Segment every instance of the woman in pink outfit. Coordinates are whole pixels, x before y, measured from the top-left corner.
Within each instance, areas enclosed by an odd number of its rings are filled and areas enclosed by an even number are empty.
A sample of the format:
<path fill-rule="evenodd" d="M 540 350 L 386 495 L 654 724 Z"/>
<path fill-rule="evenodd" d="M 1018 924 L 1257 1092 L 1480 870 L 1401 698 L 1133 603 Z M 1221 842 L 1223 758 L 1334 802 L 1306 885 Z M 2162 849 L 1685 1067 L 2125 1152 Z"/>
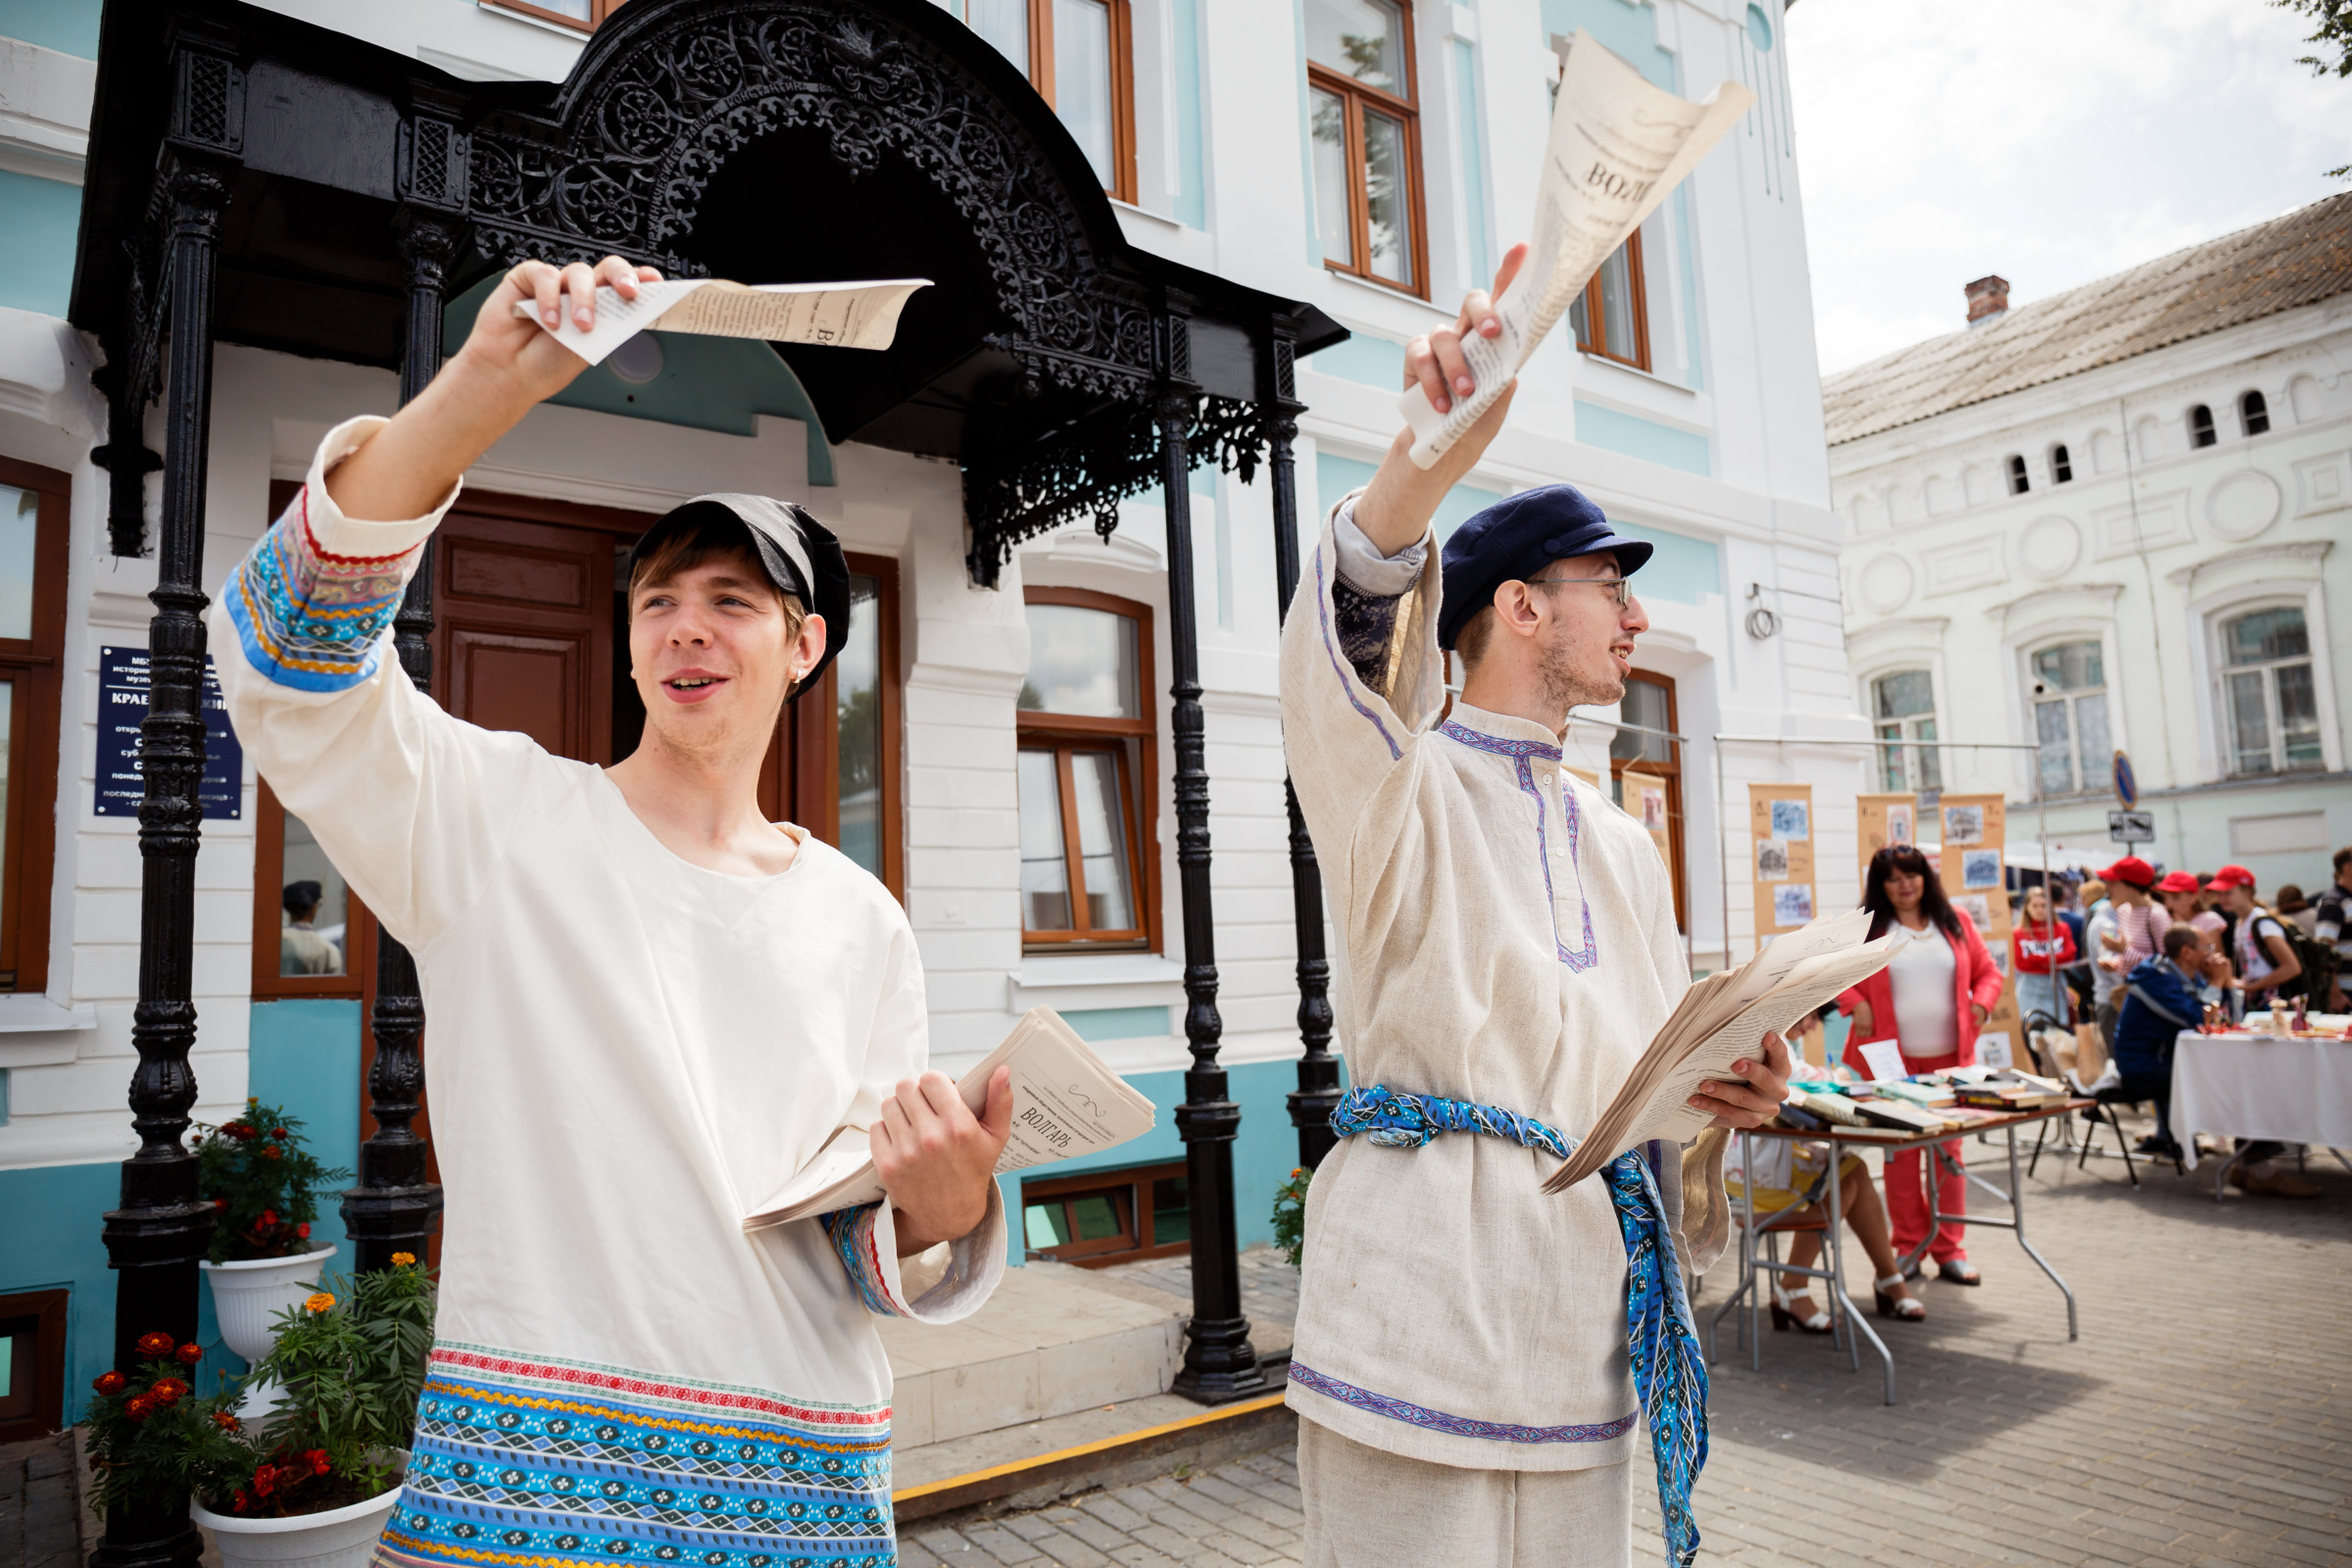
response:
<path fill-rule="evenodd" d="M 1974 1063 L 1976 1038 L 2003 991 L 2003 978 L 1971 919 L 1947 901 L 1932 863 L 1912 845 L 1889 845 L 1873 856 L 1866 878 L 1864 905 L 1873 914 L 1872 938 L 1895 929 L 1910 938 L 1887 967 L 1839 996 L 1838 1006 L 1852 1018 L 1848 1062 L 1858 1060 L 1858 1043 L 1893 1038 L 1913 1074 Z M 1884 1176 L 1896 1251 L 1908 1255 L 1928 1234 L 1931 1211 L 1923 1182 L 1923 1151 L 1915 1147 L 1886 1154 Z M 1949 1219 L 1939 1227 L 1931 1250 L 1941 1279 L 1966 1286 L 1981 1283 L 1977 1269 L 1965 1257 L 1963 1224 Z M 1939 1173 L 1936 1205 L 1948 1216 L 1965 1213 L 1965 1182 L 1946 1173 Z M 1937 1146 L 1958 1164 L 1961 1145 L 1956 1140 Z"/>

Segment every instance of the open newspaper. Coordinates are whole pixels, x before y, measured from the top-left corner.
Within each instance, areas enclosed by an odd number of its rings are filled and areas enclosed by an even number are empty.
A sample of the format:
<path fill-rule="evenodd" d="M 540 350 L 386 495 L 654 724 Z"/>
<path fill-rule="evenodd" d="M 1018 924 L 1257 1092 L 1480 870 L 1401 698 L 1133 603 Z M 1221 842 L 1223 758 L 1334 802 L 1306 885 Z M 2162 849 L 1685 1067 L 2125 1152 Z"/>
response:
<path fill-rule="evenodd" d="M 1032 1008 L 995 1051 L 958 1080 L 957 1091 L 976 1114 L 985 1107 L 988 1083 L 999 1065 L 1010 1067 L 1011 1131 L 995 1170 L 1000 1175 L 1045 1162 L 1100 1152 L 1143 1135 L 1154 1126 L 1155 1106 L 1111 1070 L 1052 1008 Z M 881 1200 L 885 1195 L 870 1155 L 867 1130 L 847 1125 L 837 1130 L 811 1161 L 741 1221 L 744 1231 L 756 1231 Z"/>
<path fill-rule="evenodd" d="M 565 303 L 557 327 L 547 329 L 590 365 L 598 365 L 628 339 L 647 329 L 879 350 L 891 347 L 903 307 L 916 290 L 931 285 L 928 279 L 751 285 L 718 279 L 677 279 L 641 283 L 636 300 L 623 300 L 609 283 L 595 289 L 595 326 L 582 332 Z M 514 315 L 543 322 L 533 302 L 516 302 Z"/>
<path fill-rule="evenodd" d="M 1871 914 L 1858 908 L 1843 915 L 1826 916 L 1774 941 L 1746 964 L 1709 976 L 1691 986 L 1567 1162 L 1545 1182 L 1545 1192 L 1560 1192 L 1644 1141 L 1686 1142 L 1703 1131 L 1713 1116 L 1687 1103 L 1705 1080 L 1732 1081 L 1731 1063 L 1755 1054 L 1765 1032 L 1783 1033 L 1831 999 L 1887 965 L 1903 938 L 1895 932 L 1867 941 Z"/>
<path fill-rule="evenodd" d="M 1538 192 L 1529 257 L 1494 306 L 1503 330 L 1493 340 L 1473 334 L 1461 346 L 1476 389 L 1441 416 L 1418 385 L 1406 391 L 1399 405 L 1415 438 L 1409 456 L 1426 469 L 1488 410 L 1602 266 L 1755 100 L 1752 91 L 1727 80 L 1705 102 L 1693 103 L 1649 84 L 1637 71 L 1579 29 L 1574 37 L 1559 86 Z"/>

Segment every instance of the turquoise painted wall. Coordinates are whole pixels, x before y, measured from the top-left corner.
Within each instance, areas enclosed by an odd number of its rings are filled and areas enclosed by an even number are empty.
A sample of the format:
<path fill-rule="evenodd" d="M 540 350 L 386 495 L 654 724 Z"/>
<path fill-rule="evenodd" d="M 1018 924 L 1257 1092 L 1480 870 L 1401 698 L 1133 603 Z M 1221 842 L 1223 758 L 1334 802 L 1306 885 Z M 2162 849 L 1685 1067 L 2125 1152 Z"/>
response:
<path fill-rule="evenodd" d="M 1063 1010 L 1060 1015 L 1083 1040 L 1095 1042 L 1166 1037 L 1170 1032 L 1170 1006 L 1162 1005 Z"/>
<path fill-rule="evenodd" d="M 67 1350 L 67 1417 L 78 1420 L 93 1380 L 109 1367 L 117 1288 L 102 1240 L 102 1215 L 120 1203 L 121 1164 L 106 1162 L 0 1171 L 0 1294 L 58 1289 L 71 1291 Z M 289 1001 L 253 1004 L 248 1092 L 302 1118 L 313 1149 L 327 1165 L 356 1169 L 360 1119 L 360 1004 L 352 1001 Z M 220 1378 L 241 1376 L 246 1365 L 221 1345 L 208 1293 L 200 1290 L 199 1339 L 209 1351 L 198 1382 L 209 1393 Z M 321 1196 L 321 1214 L 314 1226 L 313 1241 L 342 1249 L 331 1268 L 348 1268 L 352 1259 L 339 1211 L 340 1186 Z"/>
<path fill-rule="evenodd" d="M 1572 36 L 1581 26 L 1606 47 L 1627 60 L 1653 84 L 1668 92 L 1680 92 L 1676 56 L 1657 44 L 1654 9 L 1631 0 L 1543 0 L 1541 15 L 1544 35 L 1542 42 L 1547 49 L 1551 35 Z"/>
<path fill-rule="evenodd" d="M 1358 331 L 1344 341 L 1311 356 L 1306 363 L 1319 371 L 1392 392 L 1400 391 L 1403 384 L 1404 345 Z"/>
<path fill-rule="evenodd" d="M 1341 497 L 1370 482 L 1376 470 L 1375 466 L 1357 460 L 1319 452 L 1316 458 L 1320 507 L 1326 509 Z M 1503 493 L 1465 484 L 1453 486 L 1436 512 L 1435 526 L 1441 544 L 1460 524 L 1479 512 L 1503 499 Z"/>
<path fill-rule="evenodd" d="M 1173 0 L 1174 71 L 1177 119 L 1177 151 L 1180 187 L 1176 195 L 1175 213 L 1179 221 L 1198 230 L 1206 228 L 1206 165 L 1199 0 Z"/>
<path fill-rule="evenodd" d="M 1298 1087 L 1296 1061 L 1287 1059 L 1229 1067 L 1229 1093 L 1243 1112 L 1234 1152 L 1237 1235 L 1242 1248 L 1271 1243 L 1273 1195 L 1297 1165 L 1298 1136 L 1289 1118 L 1287 1095 Z M 1025 1260 L 1020 1213 L 1020 1181 L 1167 1163 L 1187 1157 L 1177 1132 L 1175 1110 L 1184 1101 L 1184 1073 L 1170 1071 L 1130 1075 L 1126 1081 L 1152 1101 L 1158 1111 L 1154 1128 L 1141 1139 L 1093 1158 L 1056 1162 L 999 1178 L 1008 1222 L 1009 1261 L 1017 1266 Z"/>
<path fill-rule="evenodd" d="M 40 47 L 92 60 L 97 59 L 102 0 L 0 0 L 0 36 L 18 39 Z"/>
<path fill-rule="evenodd" d="M 1573 400 L 1578 441 L 1704 477 L 1711 475 L 1711 454 L 1709 438 L 1579 398 Z"/>
<path fill-rule="evenodd" d="M 0 169 L 0 306 L 63 318 L 68 312 L 76 248 L 81 191 L 78 186 Z M 0 35 L 9 35 L 6 25 L 0 25 Z"/>
<path fill-rule="evenodd" d="M 1623 533 L 1651 543 L 1656 549 L 1636 578 L 1635 591 L 1639 597 L 1697 605 L 1705 595 L 1722 595 L 1720 553 L 1713 542 L 1612 518 L 1612 524 Z"/>

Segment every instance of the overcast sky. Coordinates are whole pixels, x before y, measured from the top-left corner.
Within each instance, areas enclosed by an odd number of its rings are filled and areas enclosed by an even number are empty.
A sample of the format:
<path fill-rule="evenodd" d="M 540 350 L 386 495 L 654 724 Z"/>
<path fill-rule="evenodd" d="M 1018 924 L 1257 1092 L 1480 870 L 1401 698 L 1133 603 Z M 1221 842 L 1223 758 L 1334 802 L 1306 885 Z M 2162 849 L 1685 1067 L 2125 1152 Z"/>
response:
<path fill-rule="evenodd" d="M 1992 271 L 2011 280 L 2013 304 L 2029 302 L 2348 189 L 2322 172 L 2352 161 L 2352 80 L 2317 76 L 2296 62 L 2311 24 L 2300 15 L 2252 0 L 1803 0 L 1788 12 L 1787 34 L 1821 368 L 1830 373 L 1965 324 L 1964 283 Z"/>

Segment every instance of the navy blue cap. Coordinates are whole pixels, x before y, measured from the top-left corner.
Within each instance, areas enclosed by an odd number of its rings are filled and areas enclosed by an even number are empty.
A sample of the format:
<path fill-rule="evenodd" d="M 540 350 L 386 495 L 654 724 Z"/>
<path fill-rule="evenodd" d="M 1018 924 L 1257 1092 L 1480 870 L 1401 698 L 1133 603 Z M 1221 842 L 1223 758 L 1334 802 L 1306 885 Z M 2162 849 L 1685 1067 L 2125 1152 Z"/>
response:
<path fill-rule="evenodd" d="M 1480 610 L 1491 606 L 1495 589 L 1506 581 L 1535 579 L 1556 561 L 1608 551 L 1617 553 L 1620 573 L 1631 575 L 1651 557 L 1653 545 L 1619 534 L 1597 506 L 1569 484 L 1543 486 L 1516 494 L 1473 515 L 1451 534 L 1443 550 L 1443 605 L 1438 630 L 1440 648 L 1452 650 L 1461 627 Z"/>

